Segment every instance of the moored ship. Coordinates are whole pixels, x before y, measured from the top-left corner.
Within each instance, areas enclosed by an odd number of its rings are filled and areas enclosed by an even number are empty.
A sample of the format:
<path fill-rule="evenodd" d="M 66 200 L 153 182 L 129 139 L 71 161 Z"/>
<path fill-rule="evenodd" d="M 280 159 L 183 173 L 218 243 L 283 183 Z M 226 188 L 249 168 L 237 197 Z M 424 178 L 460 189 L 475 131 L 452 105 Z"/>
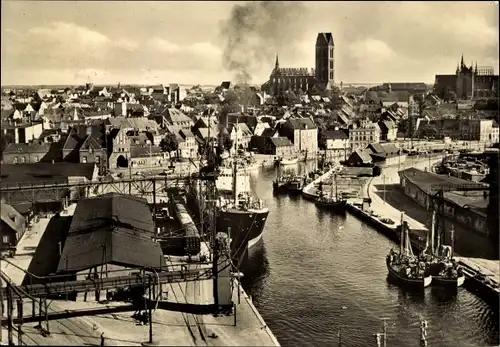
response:
<path fill-rule="evenodd" d="M 425 247 L 420 256 L 420 260 L 425 262 L 427 266 L 427 273 L 432 276 L 432 284 L 438 286 L 454 287 L 454 288 L 462 286 L 465 281 L 465 276 L 461 267 L 455 259 L 453 259 L 453 251 L 452 246 L 444 245 L 439 245 L 440 236 L 437 238 L 438 244 L 434 246 L 435 236 L 435 212 L 432 212 L 432 218 L 431 227 L 428 234 Z M 453 229 L 451 239 L 453 240 Z"/>
<path fill-rule="evenodd" d="M 425 273 L 425 263 L 419 260 L 413 253 L 410 242 L 407 223 L 403 221 L 403 217 L 402 216 L 400 249 L 399 253 L 392 249 L 386 258 L 386 263 L 390 278 L 402 284 L 413 288 L 422 289 L 430 285 L 433 279 L 432 276 Z"/>
<path fill-rule="evenodd" d="M 215 186 L 216 194 L 209 201 L 204 190 L 204 184 L 199 180 L 194 180 L 188 185 L 187 194 L 187 200 L 190 208 L 200 220 L 206 220 L 210 222 L 206 226 L 229 235 L 231 242 L 231 249 L 233 261 L 239 263 L 252 247 L 256 246 L 262 238 L 264 228 L 269 212 L 268 208 L 264 206 L 263 201 L 256 197 L 251 190 L 249 174 L 246 161 L 236 156 L 225 159 L 215 171 Z"/>
<path fill-rule="evenodd" d="M 345 213 L 346 207 L 346 201 L 343 197 L 339 197 L 336 176 L 335 174 L 330 184 L 330 194 L 325 194 L 322 183 L 320 183 L 319 190 L 319 194 L 315 202 L 317 207 L 329 210 L 333 212 Z M 335 195 L 333 189 L 335 186 Z"/>

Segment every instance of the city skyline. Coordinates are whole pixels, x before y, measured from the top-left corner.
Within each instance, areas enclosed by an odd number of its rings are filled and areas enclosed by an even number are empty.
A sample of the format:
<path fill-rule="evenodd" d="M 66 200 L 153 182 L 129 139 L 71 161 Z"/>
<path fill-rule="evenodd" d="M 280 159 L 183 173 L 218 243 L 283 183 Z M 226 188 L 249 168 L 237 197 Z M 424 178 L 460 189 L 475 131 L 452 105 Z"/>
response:
<path fill-rule="evenodd" d="M 466 63 L 476 62 L 480 65 L 498 67 L 498 3 L 488 2 L 453 3 L 343 2 L 280 3 L 264 6 L 243 2 L 78 2 L 62 1 L 52 2 L 2 1 L 2 85 L 39 84 L 82 84 L 89 81 L 98 84 L 143 84 L 166 83 L 195 84 L 218 84 L 223 80 L 234 80 L 242 64 L 252 83 L 261 84 L 266 81 L 274 65 L 275 54 L 279 53 L 281 67 L 314 67 L 315 41 L 318 32 L 332 32 L 335 43 L 335 57 L 336 83 L 420 82 L 433 83 L 435 74 L 453 74 L 462 53 Z M 251 10 L 259 28 L 242 33 L 243 48 L 238 52 L 232 51 L 231 60 L 240 64 L 228 64 L 227 47 L 235 39 L 222 30 L 238 15 L 233 6 L 243 6 L 247 14 Z M 282 14 L 283 20 L 276 20 L 278 12 Z"/>

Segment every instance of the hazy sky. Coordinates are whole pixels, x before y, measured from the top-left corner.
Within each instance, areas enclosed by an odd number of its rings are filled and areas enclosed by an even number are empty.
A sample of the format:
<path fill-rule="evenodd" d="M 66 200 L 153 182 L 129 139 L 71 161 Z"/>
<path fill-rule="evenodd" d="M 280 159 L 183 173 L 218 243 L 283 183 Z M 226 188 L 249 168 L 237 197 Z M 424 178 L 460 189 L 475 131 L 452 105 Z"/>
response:
<path fill-rule="evenodd" d="M 435 73 L 454 73 L 458 61 L 463 52 L 467 64 L 476 60 L 480 66 L 493 66 L 498 74 L 499 56 L 498 2 L 312 2 L 284 4 L 258 5 L 247 2 L 209 2 L 77 1 L 1 1 L 1 84 L 80 84 L 91 81 L 98 83 L 147 83 L 218 84 L 223 80 L 232 80 L 238 71 L 229 69 L 228 60 L 244 65 L 253 83 L 265 83 L 274 64 L 275 54 L 279 53 L 281 67 L 314 67 L 315 41 L 318 32 L 332 32 L 335 40 L 335 58 L 336 82 L 348 83 L 414 81 L 433 82 Z M 245 7 L 233 11 L 237 5 Z M 236 24 L 239 30 L 231 30 Z"/>

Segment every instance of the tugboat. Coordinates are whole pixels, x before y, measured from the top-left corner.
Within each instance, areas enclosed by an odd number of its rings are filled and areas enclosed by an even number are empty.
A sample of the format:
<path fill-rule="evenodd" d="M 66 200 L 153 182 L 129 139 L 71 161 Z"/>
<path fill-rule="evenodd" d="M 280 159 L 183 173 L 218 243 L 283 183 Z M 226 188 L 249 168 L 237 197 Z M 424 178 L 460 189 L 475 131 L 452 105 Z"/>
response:
<path fill-rule="evenodd" d="M 453 250 L 452 246 L 444 245 L 439 245 L 440 236 L 437 239 L 437 243 L 436 247 L 434 246 L 435 234 L 435 210 L 432 215 L 431 229 L 427 236 L 426 245 L 419 258 L 427 264 L 427 273 L 433 277 L 432 283 L 437 286 L 458 287 L 462 286 L 465 280 L 465 276 L 461 267 L 453 258 Z M 454 231 L 452 226 L 451 235 L 452 235 L 451 239 L 453 240 Z"/>
<path fill-rule="evenodd" d="M 399 253 L 392 249 L 391 250 L 386 259 L 386 263 L 389 273 L 389 277 L 403 285 L 404 285 L 418 289 L 422 289 L 429 286 L 433 280 L 432 276 L 425 273 L 425 263 L 421 261 L 413 254 L 408 233 L 408 227 L 407 222 L 403 221 L 403 213 L 401 219 L 401 227 L 400 248 Z"/>
<path fill-rule="evenodd" d="M 332 211 L 341 212 L 345 212 L 346 208 L 346 200 L 342 198 L 339 198 L 338 193 L 336 177 L 336 173 L 330 185 L 330 194 L 328 195 L 324 194 L 322 187 L 322 183 L 320 183 L 320 189 L 319 195 L 315 202 L 317 207 L 327 209 Z M 333 193 L 333 187 L 335 184 L 335 196 Z"/>

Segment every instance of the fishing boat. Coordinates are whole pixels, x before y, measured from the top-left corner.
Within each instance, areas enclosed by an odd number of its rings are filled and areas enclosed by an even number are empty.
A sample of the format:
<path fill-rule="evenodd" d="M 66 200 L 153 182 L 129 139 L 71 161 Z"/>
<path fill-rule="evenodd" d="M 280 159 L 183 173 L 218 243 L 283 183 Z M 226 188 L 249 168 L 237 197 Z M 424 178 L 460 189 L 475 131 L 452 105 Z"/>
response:
<path fill-rule="evenodd" d="M 277 160 L 278 165 L 294 165 L 298 163 L 298 157 L 293 157 L 295 158 L 281 158 Z"/>
<path fill-rule="evenodd" d="M 432 214 L 431 228 L 427 236 L 425 247 L 419 258 L 427 264 L 427 273 L 432 276 L 432 284 L 436 286 L 458 287 L 462 286 L 465 281 L 465 276 L 461 267 L 453 257 L 453 247 L 454 231 L 453 226 L 451 232 L 452 246 L 446 245 L 440 245 L 440 237 L 435 238 L 435 210 Z"/>
<path fill-rule="evenodd" d="M 324 194 L 322 187 L 322 183 L 320 183 L 319 190 L 319 194 L 315 202 L 317 207 L 327 209 L 332 211 L 341 212 L 345 212 L 346 208 L 346 200 L 342 198 L 339 198 L 338 191 L 338 187 L 336 177 L 336 173 L 330 185 L 330 194 Z M 334 195 L 333 188 L 335 185 L 335 193 Z"/>
<path fill-rule="evenodd" d="M 433 279 L 432 276 L 425 273 L 426 265 L 423 261 L 421 261 L 413 254 L 408 233 L 408 225 L 403 219 L 403 213 L 401 219 L 401 227 L 400 248 L 399 253 L 392 249 L 386 258 L 386 263 L 389 273 L 389 277 L 401 284 L 418 289 L 422 288 L 422 289 L 430 285 Z"/>

